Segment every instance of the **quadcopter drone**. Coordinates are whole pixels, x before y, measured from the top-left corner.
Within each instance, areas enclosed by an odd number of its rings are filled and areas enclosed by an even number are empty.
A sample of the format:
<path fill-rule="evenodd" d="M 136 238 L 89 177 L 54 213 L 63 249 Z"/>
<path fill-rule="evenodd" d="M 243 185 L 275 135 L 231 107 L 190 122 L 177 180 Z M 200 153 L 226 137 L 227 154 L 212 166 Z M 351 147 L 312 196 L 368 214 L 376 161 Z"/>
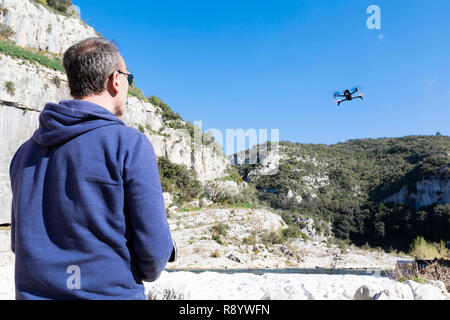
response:
<path fill-rule="evenodd" d="M 343 91 L 343 93 L 340 92 L 334 93 L 334 98 L 339 97 L 345 97 L 345 99 L 342 99 L 337 101 L 339 107 L 340 103 L 341 103 L 345 101 L 350 101 L 357 98 L 363 100 L 363 95 L 361 94 L 357 96 L 352 96 L 357 92 L 359 92 L 359 88 L 354 88 L 353 90 L 355 91 L 351 92 L 348 89 Z"/>

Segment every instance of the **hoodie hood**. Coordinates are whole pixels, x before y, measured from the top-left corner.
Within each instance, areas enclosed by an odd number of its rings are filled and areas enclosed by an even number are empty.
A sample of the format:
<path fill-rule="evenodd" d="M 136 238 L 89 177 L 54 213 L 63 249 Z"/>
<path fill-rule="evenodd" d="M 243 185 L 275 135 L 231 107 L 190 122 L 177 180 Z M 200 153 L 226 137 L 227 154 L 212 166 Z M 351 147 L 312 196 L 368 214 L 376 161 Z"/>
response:
<path fill-rule="evenodd" d="M 76 137 L 92 130 L 102 127 L 112 125 L 125 125 L 123 121 L 116 117 L 112 112 L 101 106 L 91 102 L 76 100 L 64 100 L 57 103 L 47 103 L 44 108 L 39 117 L 39 128 L 35 132 L 32 139 L 38 144 L 42 146 L 47 147 L 63 144 Z"/>

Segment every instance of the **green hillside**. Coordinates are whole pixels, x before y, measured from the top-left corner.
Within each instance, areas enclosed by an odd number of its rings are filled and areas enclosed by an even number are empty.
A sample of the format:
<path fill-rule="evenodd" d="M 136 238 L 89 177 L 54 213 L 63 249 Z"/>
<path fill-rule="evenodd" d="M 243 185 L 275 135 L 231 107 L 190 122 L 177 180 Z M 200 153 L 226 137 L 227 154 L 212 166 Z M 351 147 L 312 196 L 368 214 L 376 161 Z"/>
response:
<path fill-rule="evenodd" d="M 280 142 L 280 153 L 285 157 L 280 162 L 278 173 L 274 175 L 260 175 L 256 178 L 250 174 L 261 164 L 247 164 L 237 167 L 242 177 L 256 187 L 260 200 L 271 207 L 283 210 L 283 216 L 288 223 L 292 216 L 301 214 L 313 217 L 317 222 L 318 228 L 324 228 L 318 221 L 327 221 L 332 227 L 332 231 L 336 237 L 358 245 L 380 246 L 386 249 L 406 250 L 417 236 L 422 236 L 429 241 L 450 240 L 450 205 L 445 201 L 437 202 L 425 207 L 417 208 L 414 202 L 400 203 L 383 201 L 406 185 L 409 193 L 414 194 L 416 190 L 416 182 L 431 178 L 447 180 L 450 172 L 450 137 L 438 134 L 434 136 L 411 136 L 400 138 L 358 139 L 332 145 L 322 145 Z M 292 194 L 301 196 L 300 202 L 293 197 L 288 196 L 289 190 Z"/>

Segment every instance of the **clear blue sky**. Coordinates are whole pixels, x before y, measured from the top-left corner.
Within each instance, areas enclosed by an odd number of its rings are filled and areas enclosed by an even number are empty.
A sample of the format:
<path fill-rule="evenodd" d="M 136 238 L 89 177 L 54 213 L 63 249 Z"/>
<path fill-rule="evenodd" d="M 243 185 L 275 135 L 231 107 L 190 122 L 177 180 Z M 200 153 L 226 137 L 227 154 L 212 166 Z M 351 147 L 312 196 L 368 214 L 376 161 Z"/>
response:
<path fill-rule="evenodd" d="M 450 0 L 415 1 L 411 0 L 309 0 L 275 1 L 253 0 L 161 1 L 73 0 L 81 9 L 81 18 L 107 38 L 116 41 L 138 85 L 147 97 L 153 94 L 161 98 L 186 120 L 203 122 L 203 131 L 214 127 L 225 133 L 225 129 L 280 129 L 280 139 L 294 142 L 331 144 L 357 138 L 398 137 L 408 135 L 450 134 Z M 362 85 L 365 100 L 342 103 L 340 108 L 333 101 L 333 91 Z M 381 8 L 381 30 L 368 30 L 366 8 L 373 3 Z"/>

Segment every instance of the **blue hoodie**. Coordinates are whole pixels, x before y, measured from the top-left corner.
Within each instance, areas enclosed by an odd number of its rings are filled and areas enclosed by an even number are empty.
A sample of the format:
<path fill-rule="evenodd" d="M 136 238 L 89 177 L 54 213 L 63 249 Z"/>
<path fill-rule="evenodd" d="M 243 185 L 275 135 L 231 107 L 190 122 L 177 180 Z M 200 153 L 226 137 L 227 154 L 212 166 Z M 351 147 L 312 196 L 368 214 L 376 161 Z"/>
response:
<path fill-rule="evenodd" d="M 144 134 L 137 130 L 127 126 L 111 112 L 97 104 L 78 100 L 63 100 L 59 104 L 47 103 L 39 118 L 40 127 L 29 140 L 22 144 L 14 156 L 10 165 L 10 174 L 12 191 L 11 248 L 15 255 L 15 273 L 16 299 L 145 299 L 143 281 L 154 281 L 159 277 L 172 252 L 173 245 L 166 214 L 159 173 L 153 146 Z"/>

